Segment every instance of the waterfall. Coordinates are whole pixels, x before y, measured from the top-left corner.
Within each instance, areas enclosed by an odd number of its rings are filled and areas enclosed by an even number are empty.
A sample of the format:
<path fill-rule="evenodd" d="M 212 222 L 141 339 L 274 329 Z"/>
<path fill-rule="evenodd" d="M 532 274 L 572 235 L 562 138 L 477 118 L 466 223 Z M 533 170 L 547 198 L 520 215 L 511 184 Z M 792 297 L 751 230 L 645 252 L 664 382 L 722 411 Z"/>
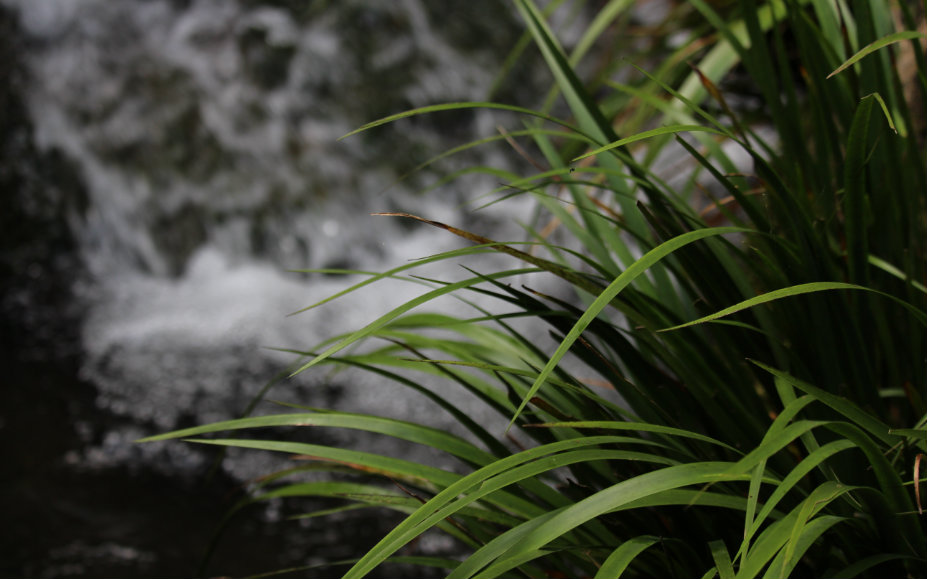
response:
<path fill-rule="evenodd" d="M 18 89 L 27 117 L 29 145 L 51 170 L 47 199 L 72 245 L 67 267 L 56 269 L 55 284 L 65 285 L 76 315 L 80 383 L 91 386 L 96 411 L 109 417 L 104 427 L 80 411 L 72 428 L 78 438 L 57 461 L 85 473 L 137 472 L 171 476 L 204 471 L 212 457 L 181 443 L 134 445 L 138 436 L 238 416 L 263 384 L 295 359 L 272 348 L 311 348 L 325 338 L 361 326 L 424 290 L 415 284 L 386 282 L 321 310 L 286 316 L 347 286 L 350 278 L 289 271 L 320 268 L 379 270 L 466 244 L 446 233 L 399 219 L 369 216 L 378 211 L 405 211 L 511 238 L 516 232 L 499 230 L 518 208 L 502 204 L 473 214 L 466 204 L 499 184 L 476 175 L 421 195 L 418 191 L 450 171 L 479 163 L 509 169 L 517 161 L 500 148 L 474 150 L 396 183 L 410 169 L 453 146 L 493 132 L 499 117 L 483 110 L 413 118 L 341 141 L 337 138 L 371 120 L 414 107 L 443 102 L 485 99 L 501 62 L 521 32 L 509 5 L 492 0 L 432 4 L 421 0 L 320 2 L 235 0 L 0 0 L 0 7 L 15 14 L 22 43 L 16 56 L 24 72 Z M 429 416 L 440 427 L 441 415 L 402 390 L 359 376 L 316 373 L 285 382 L 271 398 L 405 417 Z M 254 454 L 227 460 L 222 467 L 239 481 L 265 473 L 270 459 Z M 33 296 L 15 314 L 29 317 L 47 306 L 51 318 L 63 312 Z M 150 563 L 158 558 L 104 543 L 99 549 Z M 453 280 L 467 273 L 449 263 L 427 273 Z M 522 71 L 509 93 L 532 90 Z M 386 441 L 364 441 L 378 451 L 398 451 Z M 68 545 L 62 553 L 90 553 L 87 547 Z"/>
<path fill-rule="evenodd" d="M 32 74 L 28 103 L 40 149 L 61 151 L 85 178 L 87 201 L 70 217 L 91 282 L 81 295 L 88 307 L 82 333 L 86 357 L 82 375 L 98 387 L 102 406 L 167 430 L 188 412 L 205 421 L 226 417 L 245 404 L 271 366 L 286 359 L 261 347 L 309 347 L 335 332 L 357 327 L 421 290 L 399 284 L 311 320 L 284 316 L 341 288 L 345 280 L 285 272 L 289 269 L 339 267 L 374 269 L 461 245 L 445 234 L 368 215 L 374 211 L 407 210 L 454 223 L 465 221 L 464 190 L 448 187 L 424 197 L 413 192 L 423 178 L 385 190 L 406 169 L 490 126 L 491 118 L 477 114 L 408 121 L 386 130 L 341 141 L 337 138 L 376 116 L 437 102 L 483 99 L 493 78 L 489 59 L 504 56 L 453 44 L 453 35 L 436 29 L 424 3 L 412 0 L 394 3 L 346 2 L 320 9 L 275 7 L 273 3 L 200 0 L 195 2 L 82 0 L 73 2 L 13 1 L 36 48 L 26 58 Z M 510 31 L 516 31 L 505 8 L 496 9 Z M 494 183 L 476 180 L 470 184 L 490 190 Z M 505 163 L 499 154 L 479 162 Z"/>

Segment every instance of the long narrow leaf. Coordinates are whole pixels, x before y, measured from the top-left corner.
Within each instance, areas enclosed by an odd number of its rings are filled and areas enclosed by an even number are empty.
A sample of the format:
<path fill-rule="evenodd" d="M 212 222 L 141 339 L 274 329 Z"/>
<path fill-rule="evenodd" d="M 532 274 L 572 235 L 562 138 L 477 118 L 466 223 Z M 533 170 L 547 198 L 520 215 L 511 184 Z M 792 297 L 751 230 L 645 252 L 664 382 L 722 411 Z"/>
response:
<path fill-rule="evenodd" d="M 660 541 L 659 537 L 647 536 L 641 536 L 630 539 L 624 542 L 609 555 L 597 572 L 594 579 L 616 579 L 620 577 L 626 569 L 640 553 Z"/>
<path fill-rule="evenodd" d="M 705 462 L 679 465 L 644 474 L 616 484 L 562 510 L 544 524 L 539 526 L 529 534 L 499 562 L 496 571 L 500 573 L 518 565 L 521 557 L 534 552 L 566 533 L 604 513 L 619 508 L 623 505 L 663 491 L 694 485 L 726 481 L 749 480 L 749 475 L 741 474 L 729 474 L 729 463 Z M 479 551 L 471 557 L 480 557 Z"/>
<path fill-rule="evenodd" d="M 332 427 L 362 430 L 391 436 L 439 449 L 475 464 L 485 464 L 494 460 L 493 456 L 480 450 L 469 443 L 445 431 L 403 421 L 371 415 L 352 414 L 339 412 L 326 413 L 269 415 L 217 422 L 202 426 L 185 429 L 141 439 L 137 442 L 149 442 L 174 438 L 181 438 L 216 432 L 264 427 L 287 426 Z"/>
<path fill-rule="evenodd" d="M 586 328 L 619 293 L 648 269 L 674 251 L 690 243 L 706 238 L 726 234 L 747 232 L 744 228 L 726 227 L 702 229 L 690 232 L 667 241 L 650 251 L 629 267 L 610 284 L 595 300 L 576 323 L 561 343 L 542 371 L 517 409 L 510 422 L 508 429 L 512 426 L 528 402 L 537 392 L 560 361 Z"/>
<path fill-rule="evenodd" d="M 580 130 L 556 118 L 532 109 L 506 104 L 490 102 L 457 102 L 426 106 L 391 115 L 368 123 L 342 136 L 339 140 L 348 138 L 362 132 L 409 117 L 438 112 L 471 109 L 492 109 L 513 112 L 539 118 L 559 125 L 576 132 L 582 134 Z"/>
<path fill-rule="evenodd" d="M 711 133 L 724 136 L 731 136 L 728 132 L 710 128 L 699 125 L 672 125 L 647 131 L 615 141 L 579 156 L 572 159 L 571 162 L 576 162 L 586 158 L 594 156 L 607 151 L 653 137 L 670 134 L 677 134 L 683 132 L 700 132 Z"/>
<path fill-rule="evenodd" d="M 886 36 L 869 44 L 848 59 L 826 77 L 829 78 L 843 71 L 870 54 L 894 43 L 919 38 L 927 38 L 927 34 L 917 31 L 910 30 L 906 31 L 900 31 Z"/>
<path fill-rule="evenodd" d="M 318 364 L 330 356 L 368 336 L 404 313 L 439 297 L 450 294 L 457 290 L 482 282 L 483 278 L 477 277 L 454 283 L 444 287 L 436 289 L 405 303 L 379 318 L 365 327 L 351 334 L 301 366 L 291 375 L 298 374 Z M 540 271 L 536 269 L 518 269 L 488 275 L 489 279 L 497 279 L 517 276 Z"/>
<path fill-rule="evenodd" d="M 858 290 L 870 292 L 890 299 L 906 308 L 918 321 L 927 327 L 927 315 L 910 304 L 891 295 L 880 291 L 857 285 L 840 282 L 814 282 L 775 290 L 749 299 L 704 317 L 683 324 L 659 330 L 663 332 L 672 331 L 721 318 L 737 312 L 751 308 L 758 305 L 793 296 L 832 290 Z"/>

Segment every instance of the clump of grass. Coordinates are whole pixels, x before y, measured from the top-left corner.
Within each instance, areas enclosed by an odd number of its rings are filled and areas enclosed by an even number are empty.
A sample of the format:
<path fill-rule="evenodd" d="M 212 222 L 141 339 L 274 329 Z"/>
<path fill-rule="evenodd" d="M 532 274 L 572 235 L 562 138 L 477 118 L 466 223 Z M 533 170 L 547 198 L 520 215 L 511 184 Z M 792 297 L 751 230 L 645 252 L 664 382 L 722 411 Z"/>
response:
<path fill-rule="evenodd" d="M 355 450 L 284 441 L 195 438 L 198 443 L 275 451 L 313 458 L 312 469 L 353 473 L 357 481 L 298 482 L 298 468 L 268 479 L 265 497 L 312 496 L 344 499 L 346 508 L 375 506 L 409 513 L 401 523 L 346 570 L 344 577 L 362 577 L 393 561 L 440 568 L 450 577 L 650 577 L 925 576 L 927 558 L 922 469 L 927 446 L 925 339 L 927 322 L 927 218 L 923 112 L 908 100 L 926 92 L 923 35 L 907 3 L 743 0 L 724 6 L 699 0 L 674 5 L 671 20 L 687 23 L 663 31 L 691 35 L 678 49 L 656 40 L 662 62 L 611 60 L 585 81 L 576 72 L 596 41 L 622 42 L 630 2 L 605 2 L 571 54 L 560 45 L 545 13 L 530 0 L 515 0 L 531 42 L 542 54 L 556 82 L 546 105 L 535 110 L 494 103 L 459 103 L 412 110 L 361 127 L 360 132 L 408 116 L 469 107 L 495 108 L 520 117 L 523 125 L 504 134 L 540 168 L 525 177 L 485 168 L 504 181 L 493 202 L 532 202 L 540 209 L 524 243 L 503 243 L 419 216 L 410 216 L 470 240 L 474 245 L 374 275 L 344 293 L 388 277 L 428 284 L 429 291 L 357 330 L 335 337 L 305 357 L 299 373 L 325 365 L 358 367 L 432 397 L 471 437 L 462 437 L 410 422 L 325 409 L 248 418 L 169 433 L 160 439 L 270 426 L 320 426 L 364 430 L 433 447 L 460 459 L 464 474 Z M 429 390 L 415 373 L 456 384 L 503 416 L 532 444 L 520 450 Z M 421 264 L 499 250 L 522 262 L 518 267 L 445 282 L 405 276 Z M 434 527 L 460 541 L 465 559 L 399 557 L 400 551 Z M 575 300 L 554 297 L 508 281 L 550 275 L 572 290 Z M 417 312 L 418 307 L 450 294 L 473 306 L 473 317 Z M 548 352 L 514 322 L 523 316 L 545 324 L 558 345 Z M 670 176 L 661 166 L 672 149 L 687 160 L 687 173 Z M 579 361 L 595 378 L 562 365 L 567 356 Z M 751 89 L 736 107 L 734 78 Z M 482 310 L 487 299 L 506 306 L 505 314 Z M 398 482 L 394 491 L 377 484 L 386 478 Z"/>

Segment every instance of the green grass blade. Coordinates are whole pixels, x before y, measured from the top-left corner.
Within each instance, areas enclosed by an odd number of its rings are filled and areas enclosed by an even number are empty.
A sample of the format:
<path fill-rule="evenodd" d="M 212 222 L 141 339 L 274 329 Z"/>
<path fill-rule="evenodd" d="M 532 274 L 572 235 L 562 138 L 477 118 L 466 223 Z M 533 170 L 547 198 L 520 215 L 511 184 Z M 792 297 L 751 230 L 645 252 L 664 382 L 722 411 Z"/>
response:
<path fill-rule="evenodd" d="M 888 432 L 894 436 L 904 437 L 907 443 L 920 448 L 922 451 L 927 452 L 927 429 L 920 428 L 922 429 L 893 429 Z"/>
<path fill-rule="evenodd" d="M 700 125 L 682 124 L 684 125 L 672 125 L 650 130 L 628 137 L 615 141 L 574 158 L 570 161 L 574 163 L 583 159 L 597 155 L 604 152 L 650 138 L 670 134 L 676 134 L 684 132 L 702 132 L 731 137 L 729 132 L 706 127 Z"/>
<path fill-rule="evenodd" d="M 562 466 L 572 460 L 583 461 L 600 455 L 601 451 L 591 453 L 580 449 L 590 446 L 627 441 L 627 437 L 595 436 L 556 442 L 540 446 L 499 460 L 463 477 L 440 492 L 396 527 L 374 547 L 369 550 L 347 574 L 346 578 L 358 578 L 366 575 L 379 564 L 430 526 L 462 507 L 488 494 L 506 486 L 548 470 Z M 464 498 L 459 498 L 466 493 L 470 493 Z M 566 453 L 565 457 L 556 453 Z"/>
<path fill-rule="evenodd" d="M 766 460 L 762 460 L 754 469 L 752 475 L 747 496 L 747 508 L 744 518 L 744 530 L 742 546 L 741 564 L 745 564 L 749 550 L 749 544 L 751 533 L 751 527 L 754 525 L 761 487 L 762 480 L 766 469 Z M 727 562 L 730 567 L 730 558 L 726 548 L 721 542 Z M 721 575 L 723 579 L 725 574 L 716 557 L 715 561 Z M 733 569 L 730 574 L 733 575 Z"/>
<path fill-rule="evenodd" d="M 715 492 L 703 490 L 673 489 L 673 490 L 665 491 L 630 502 L 610 512 L 618 512 L 640 508 L 674 506 L 682 506 L 687 508 L 698 507 L 711 507 L 744 512 L 748 509 L 748 502 L 746 498 L 725 492 Z M 777 511 L 771 511 L 770 518 L 777 520 L 782 517 L 782 513 Z M 766 482 L 771 482 L 767 477 Z"/>
<path fill-rule="evenodd" d="M 416 484 L 425 488 L 435 485 L 442 487 L 449 486 L 458 480 L 460 476 L 440 469 L 401 459 L 363 452 L 305 443 L 265 440 L 233 439 L 186 439 L 190 442 L 202 444 L 253 449 L 287 453 L 304 457 L 308 460 L 330 461 L 373 474 L 379 474 Z"/>
<path fill-rule="evenodd" d="M 561 509 L 557 509 L 516 526 L 495 538 L 477 551 L 481 555 L 478 557 L 474 554 L 461 563 L 453 572 L 448 575 L 446 579 L 465 579 L 472 577 L 482 569 L 481 561 L 485 558 L 490 560 L 503 554 L 518 544 L 524 536 L 554 516 Z M 488 576 L 481 573 L 481 577 Z"/>
<path fill-rule="evenodd" d="M 785 549 L 781 550 L 770 564 L 763 579 L 774 579 L 791 576 L 792 572 L 804 554 L 818 539 L 824 533 L 836 524 L 846 521 L 846 518 L 835 516 L 821 516 L 796 528 L 789 540 Z"/>
<path fill-rule="evenodd" d="M 769 526 L 759 537 L 751 550 L 747 563 L 740 566 L 736 576 L 740 578 L 750 578 L 759 576 L 760 572 L 784 550 L 791 548 L 793 554 L 799 544 L 792 544 L 790 539 L 798 540 L 806 526 L 820 510 L 824 509 L 829 504 L 855 488 L 830 481 L 820 485 L 804 500 L 785 517 Z M 769 569 L 773 576 L 780 571 L 783 563 L 788 563 L 788 559 L 779 559 L 779 569 Z"/>
<path fill-rule="evenodd" d="M 414 278 L 401 277 L 396 274 L 431 263 L 474 254 L 493 252 L 492 246 L 486 244 L 453 250 L 415 260 L 384 272 L 372 272 L 356 270 L 295 270 L 302 273 L 318 272 L 322 273 L 357 274 L 368 276 L 366 279 L 310 305 L 289 314 L 294 315 L 316 308 L 383 279 L 391 278 L 415 282 Z"/>
<path fill-rule="evenodd" d="M 843 209 L 845 216 L 845 241 L 847 250 L 850 280 L 857 283 L 865 283 L 868 278 L 866 270 L 866 260 L 868 253 L 868 238 L 866 234 L 867 208 L 868 197 L 866 184 L 867 178 L 865 168 L 869 151 L 869 133 L 871 112 L 874 102 L 874 96 L 870 95 L 861 99 L 853 119 L 847 142 L 847 150 L 844 171 L 844 187 L 845 191 Z"/>
<path fill-rule="evenodd" d="M 207 425 L 185 429 L 142 439 L 137 442 L 150 442 L 175 438 L 181 438 L 222 431 L 267 427 L 293 426 L 316 427 L 331 427 L 361 430 L 386 435 L 439 449 L 474 464 L 485 464 L 495 459 L 492 455 L 478 449 L 468 442 L 445 431 L 427 427 L 414 423 L 370 415 L 352 414 L 340 412 L 270 415 L 218 422 Z"/>
<path fill-rule="evenodd" d="M 529 425 L 533 427 L 556 428 L 592 429 L 625 430 L 656 433 L 665 435 L 682 437 L 697 440 L 722 447 L 732 451 L 737 452 L 734 448 L 725 443 L 710 437 L 697 433 L 677 428 L 654 424 L 638 422 L 598 421 L 578 421 L 576 422 L 566 422 L 535 424 Z"/>
<path fill-rule="evenodd" d="M 826 460 L 840 452 L 856 448 L 852 441 L 844 440 L 836 440 L 822 446 L 809 454 L 776 486 L 773 492 L 764 503 L 762 508 L 746 534 L 741 547 L 737 554 L 741 559 L 742 564 L 746 563 L 750 541 L 766 521 L 766 519 L 772 517 L 775 513 L 774 509 L 781 501 L 790 492 L 813 470 L 820 467 Z"/>
<path fill-rule="evenodd" d="M 751 308 L 758 305 L 793 296 L 832 290 L 860 290 L 877 294 L 890 299 L 906 308 L 918 321 L 927 327 L 927 315 L 910 304 L 891 295 L 880 291 L 857 285 L 840 282 L 813 282 L 775 290 L 749 299 L 699 319 L 675 326 L 659 330 L 663 332 L 672 331 L 722 318 L 731 314 Z"/>
<path fill-rule="evenodd" d="M 583 36 L 576 45 L 569 59 L 571 65 L 575 67 L 586 53 L 592 48 L 594 44 L 613 23 L 621 13 L 633 6 L 635 0 L 610 0 L 596 15 L 594 20 L 590 23 Z"/>
<path fill-rule="evenodd" d="M 917 31 L 910 30 L 906 31 L 900 31 L 881 38 L 869 44 L 848 59 L 826 77 L 829 78 L 843 71 L 859 61 L 868 55 L 894 43 L 920 38 L 927 38 L 927 34 Z"/>
<path fill-rule="evenodd" d="M 741 19 L 725 23 L 721 20 L 724 39 L 716 44 L 698 63 L 698 69 L 714 83 L 718 83 L 727 73 L 741 61 L 741 52 L 751 47 L 752 40 L 749 36 L 745 22 Z M 756 18 L 762 31 L 769 30 L 772 26 L 787 16 L 786 2 L 775 0 L 762 4 L 756 11 Z M 692 72 L 680 86 L 679 92 L 694 102 L 700 102 L 707 96 L 707 92 L 697 74 Z M 805 4 L 808 0 L 799 0 L 799 4 Z M 754 80 L 762 82 L 764 78 Z"/>
<path fill-rule="evenodd" d="M 843 397 L 828 392 L 797 379 L 788 374 L 757 361 L 753 361 L 754 364 L 768 372 L 774 376 L 787 382 L 798 389 L 813 396 L 868 432 L 878 440 L 887 446 L 891 446 L 894 442 L 889 434 L 889 427 L 869 413 L 864 411 L 851 401 Z"/>
<path fill-rule="evenodd" d="M 719 540 L 709 542 L 709 547 L 719 575 L 720 579 L 734 579 L 735 575 L 731 558 L 724 541 Z"/>
<path fill-rule="evenodd" d="M 638 555 L 645 550 L 660 541 L 659 537 L 649 536 L 639 536 L 625 541 L 609 555 L 595 575 L 595 579 L 615 579 L 619 578 Z"/>
<path fill-rule="evenodd" d="M 679 236 L 663 243 L 647 253 L 631 265 L 608 286 L 595 300 L 569 332 L 548 362 L 517 409 L 509 424 L 510 429 L 528 402 L 537 392 L 556 366 L 588 326 L 620 292 L 648 269 L 674 251 L 690 243 L 706 238 L 726 234 L 747 232 L 744 228 L 721 227 L 697 230 Z"/>
<path fill-rule="evenodd" d="M 554 117 L 534 110 L 518 106 L 491 102 L 457 102 L 426 106 L 397 113 L 372 121 L 338 138 L 341 140 L 383 125 L 414 116 L 438 112 L 471 109 L 486 109 L 508 111 L 542 119 L 561 126 L 577 133 L 583 134 L 581 130 Z"/>
<path fill-rule="evenodd" d="M 460 289 L 466 288 L 483 281 L 483 277 L 475 277 L 448 285 L 444 287 L 436 289 L 403 304 L 364 327 L 344 338 L 295 370 L 292 375 L 298 374 L 316 365 L 332 355 L 372 334 L 403 314 L 423 304 L 442 296 L 448 295 Z M 518 276 L 539 271 L 535 269 L 519 269 L 491 274 L 485 277 L 492 279 Z"/>
<path fill-rule="evenodd" d="M 380 487 L 366 484 L 343 481 L 315 481 L 311 482 L 294 483 L 256 495 L 255 500 L 266 500 L 275 498 L 298 497 L 310 496 L 336 498 L 345 498 L 353 495 L 358 496 L 379 496 L 393 498 L 405 498 L 394 492 L 388 492 Z"/>
<path fill-rule="evenodd" d="M 833 579 L 852 579 L 861 575 L 866 571 L 883 563 L 896 560 L 905 559 L 915 559 L 912 557 L 895 554 L 878 554 L 859 560 L 833 575 Z"/>
<path fill-rule="evenodd" d="M 566 58 L 562 49 L 545 23 L 543 16 L 531 0 L 516 0 L 516 5 L 523 17 L 556 80 L 556 84 L 564 95 L 580 127 L 595 140 L 602 143 L 617 140 L 610 124 L 602 115 L 601 111 L 589 97 Z"/>
<path fill-rule="evenodd" d="M 924 285 L 906 275 L 902 270 L 882 259 L 870 254 L 868 257 L 869 264 L 880 269 L 902 281 L 910 283 L 912 287 L 922 293 L 927 294 L 927 286 Z"/>
<path fill-rule="evenodd" d="M 559 537 L 605 513 L 617 509 L 626 504 L 665 491 L 687 486 L 728 481 L 749 480 L 749 475 L 741 474 L 730 474 L 730 463 L 706 462 L 677 465 L 631 478 L 596 493 L 562 510 L 544 524 L 539 526 L 527 536 L 501 560 L 496 563 L 498 572 L 510 569 L 517 565 L 523 555 L 535 552 Z"/>
<path fill-rule="evenodd" d="M 600 145 L 619 140 L 611 124 L 604 116 L 603 112 L 592 99 L 573 69 L 558 42 L 547 25 L 543 16 L 531 0 L 516 0 L 516 6 L 523 17 L 556 82 L 579 126 L 584 134 L 589 136 Z M 619 194 L 617 201 L 622 210 L 626 228 L 634 235 L 640 238 L 648 238 L 648 233 L 640 212 L 636 211 L 633 202 Z M 643 182 L 642 187 L 646 190 L 651 188 L 642 172 L 628 153 L 624 150 L 622 160 L 634 177 Z M 628 195 L 630 191 L 624 179 L 611 176 L 608 181 L 611 188 L 616 192 Z M 614 157 L 608 156 L 599 161 L 607 168 L 620 170 L 621 166 Z"/>

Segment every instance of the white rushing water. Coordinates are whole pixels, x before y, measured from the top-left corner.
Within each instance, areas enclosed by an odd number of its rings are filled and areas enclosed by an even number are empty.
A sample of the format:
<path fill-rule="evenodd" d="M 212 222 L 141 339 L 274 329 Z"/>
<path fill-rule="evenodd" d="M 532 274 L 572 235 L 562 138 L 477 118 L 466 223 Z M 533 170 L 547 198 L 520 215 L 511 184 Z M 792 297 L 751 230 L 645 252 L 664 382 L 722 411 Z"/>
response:
<path fill-rule="evenodd" d="M 27 59 L 31 78 L 28 97 L 38 146 L 61 152 L 75 164 L 86 183 L 87 198 L 71 219 L 92 282 L 83 291 L 87 307 L 83 331 L 83 375 L 99 389 L 99 405 L 136 421 L 138 426 L 110 434 L 105 445 L 73 460 L 113 462 L 145 460 L 145 453 L 169 452 L 180 465 L 191 459 L 178 450 L 150 449 L 129 443 L 139 434 L 236 416 L 263 384 L 293 358 L 266 347 L 310 348 L 336 333 L 355 329 L 424 290 L 415 284 L 387 282 L 316 312 L 286 316 L 347 286 L 346 278 L 290 273 L 288 269 L 339 267 L 379 270 L 466 244 L 441 231 L 368 214 L 397 209 L 460 225 L 474 220 L 463 203 L 495 188 L 494 181 L 474 177 L 422 196 L 412 191 L 439 173 L 385 190 L 403 169 L 468 139 L 491 134 L 496 117 L 484 111 L 451 121 L 405 121 L 392 128 L 338 142 L 337 137 L 378 116 L 432 103 L 484 99 L 502 54 L 494 54 L 489 42 L 481 50 L 452 43 L 453 29 L 437 30 L 424 2 L 343 2 L 301 12 L 243 0 L 122 0 L 3 0 L 21 12 L 21 21 L 34 46 Z M 337 377 L 339 407 L 442 423 L 441 415 L 405 391 L 360 376 Z M 322 406 L 334 400 L 324 371 L 282 385 L 274 396 Z M 493 23 L 466 22 L 464 30 L 517 30 L 506 8 L 496 7 Z M 501 205 L 477 214 L 482 230 L 496 228 L 519 207 Z M 457 264 L 428 269 L 428 275 L 454 280 L 467 274 Z M 496 149 L 459 162 L 509 165 Z M 479 18 L 478 7 L 459 2 L 460 17 Z M 443 394 L 463 405 L 460 395 L 449 390 Z M 443 173 L 461 166 L 442 164 Z"/>
<path fill-rule="evenodd" d="M 237 416 L 264 383 L 294 359 L 268 348 L 310 349 L 331 336 L 358 328 L 424 291 L 420 285 L 384 281 L 323 308 L 292 317 L 287 315 L 345 288 L 353 280 L 286 270 L 335 267 L 380 271 L 466 243 L 441 230 L 369 213 L 403 210 L 511 240 L 520 234 L 513 223 L 527 220 L 531 210 L 523 201 L 502 203 L 472 214 L 470 207 L 498 185 L 492 178 L 470 176 L 422 195 L 414 191 L 463 166 L 486 165 L 509 169 L 516 162 L 503 147 L 474 150 L 396 185 L 397 177 L 422 161 L 468 140 L 493 134 L 497 123 L 516 128 L 518 120 L 487 111 L 409 119 L 340 141 L 338 137 L 377 117 L 434 103 L 485 99 L 501 62 L 522 31 L 509 4 L 488 0 L 431 4 L 423 0 L 319 2 L 235 0 L 0 0 L 20 12 L 22 28 L 30 39 L 28 101 L 39 147 L 60 152 L 75 165 L 87 188 L 70 219 L 92 282 L 81 291 L 87 307 L 83 330 L 83 377 L 97 386 L 100 406 L 136 421 L 134 430 L 113 434 L 110 451 L 93 456 L 120 460 L 154 450 L 129 443 L 140 434 Z M 443 427 L 444 417 L 415 396 L 368 376 L 349 374 L 332 379 L 322 370 L 278 386 L 272 397 L 426 421 Z M 421 272 L 438 279 L 457 280 L 468 274 L 454 261 Z M 664 161 L 667 180 L 685 180 L 688 172 Z M 666 8 L 658 2 L 642 4 L 640 19 Z M 441 394 L 459 404 L 468 402 L 461 393 L 448 389 Z M 486 260 L 467 264 L 489 271 Z"/>

